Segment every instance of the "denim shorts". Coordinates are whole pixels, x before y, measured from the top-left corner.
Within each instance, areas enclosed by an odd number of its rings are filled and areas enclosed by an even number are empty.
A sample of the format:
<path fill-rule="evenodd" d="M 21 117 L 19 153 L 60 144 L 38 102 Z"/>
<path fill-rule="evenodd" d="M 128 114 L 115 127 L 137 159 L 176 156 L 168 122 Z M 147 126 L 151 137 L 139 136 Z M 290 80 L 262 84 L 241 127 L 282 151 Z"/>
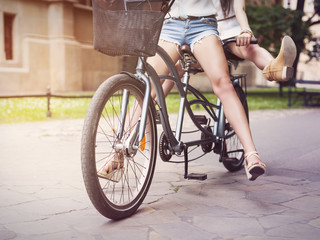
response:
<path fill-rule="evenodd" d="M 180 46 L 184 44 L 188 44 L 193 52 L 194 44 L 198 42 L 202 39 L 210 35 L 216 35 L 220 40 L 219 34 L 217 28 L 217 20 L 214 18 L 207 18 L 203 17 L 205 18 L 183 20 L 171 18 L 165 20 L 161 32 L 160 39 L 165 41 L 174 43 Z"/>

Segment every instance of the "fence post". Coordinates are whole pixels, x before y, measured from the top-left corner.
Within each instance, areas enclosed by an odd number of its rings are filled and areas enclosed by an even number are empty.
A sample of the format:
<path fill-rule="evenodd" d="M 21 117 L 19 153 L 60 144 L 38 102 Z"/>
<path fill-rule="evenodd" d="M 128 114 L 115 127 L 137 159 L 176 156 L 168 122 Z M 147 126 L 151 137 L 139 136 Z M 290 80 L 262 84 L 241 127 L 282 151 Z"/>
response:
<path fill-rule="evenodd" d="M 46 93 L 47 97 L 47 117 L 51 117 L 50 107 L 50 103 L 51 93 L 50 86 L 48 86 L 47 89 L 47 95 Z"/>

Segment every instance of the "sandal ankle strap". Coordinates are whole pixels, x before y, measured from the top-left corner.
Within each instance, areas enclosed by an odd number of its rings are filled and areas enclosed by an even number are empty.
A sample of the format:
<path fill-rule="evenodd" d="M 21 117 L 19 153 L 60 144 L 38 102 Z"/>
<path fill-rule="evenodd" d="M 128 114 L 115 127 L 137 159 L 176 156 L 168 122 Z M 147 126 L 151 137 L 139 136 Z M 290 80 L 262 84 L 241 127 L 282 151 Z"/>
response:
<path fill-rule="evenodd" d="M 249 152 L 245 154 L 245 158 L 247 159 L 254 155 L 258 157 L 260 160 L 260 157 L 257 151 L 253 151 Z"/>

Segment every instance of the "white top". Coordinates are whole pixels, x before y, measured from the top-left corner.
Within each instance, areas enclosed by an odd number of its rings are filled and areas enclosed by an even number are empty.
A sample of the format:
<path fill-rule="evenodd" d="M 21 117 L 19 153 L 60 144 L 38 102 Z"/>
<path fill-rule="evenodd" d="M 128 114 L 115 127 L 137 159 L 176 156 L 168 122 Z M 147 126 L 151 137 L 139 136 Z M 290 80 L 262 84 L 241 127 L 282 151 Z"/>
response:
<path fill-rule="evenodd" d="M 199 17 L 206 16 L 215 15 L 217 14 L 217 10 L 215 6 L 216 2 L 220 2 L 220 0 L 176 0 L 171 8 L 171 10 L 169 14 L 171 17 L 182 17 L 186 18 L 188 16 L 192 16 Z"/>
<path fill-rule="evenodd" d="M 240 25 L 235 16 L 235 14 L 233 6 L 233 0 L 231 0 L 230 5 L 230 9 L 229 13 L 225 18 L 223 12 L 223 11 L 221 7 L 220 1 L 215 1 L 217 11 L 218 29 L 219 34 L 221 39 L 224 40 L 238 35 L 241 33 L 241 29 Z"/>

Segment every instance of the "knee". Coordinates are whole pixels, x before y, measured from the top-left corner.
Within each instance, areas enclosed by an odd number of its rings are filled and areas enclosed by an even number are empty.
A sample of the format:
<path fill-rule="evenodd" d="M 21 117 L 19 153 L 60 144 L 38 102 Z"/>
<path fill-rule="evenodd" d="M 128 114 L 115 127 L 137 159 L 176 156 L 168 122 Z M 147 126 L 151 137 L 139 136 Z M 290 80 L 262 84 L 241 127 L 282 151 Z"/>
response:
<path fill-rule="evenodd" d="M 212 85 L 213 89 L 213 90 L 215 94 L 220 100 L 227 94 L 232 92 L 233 90 L 233 86 L 230 80 L 230 77 L 228 76 L 224 76 L 217 78 Z"/>

